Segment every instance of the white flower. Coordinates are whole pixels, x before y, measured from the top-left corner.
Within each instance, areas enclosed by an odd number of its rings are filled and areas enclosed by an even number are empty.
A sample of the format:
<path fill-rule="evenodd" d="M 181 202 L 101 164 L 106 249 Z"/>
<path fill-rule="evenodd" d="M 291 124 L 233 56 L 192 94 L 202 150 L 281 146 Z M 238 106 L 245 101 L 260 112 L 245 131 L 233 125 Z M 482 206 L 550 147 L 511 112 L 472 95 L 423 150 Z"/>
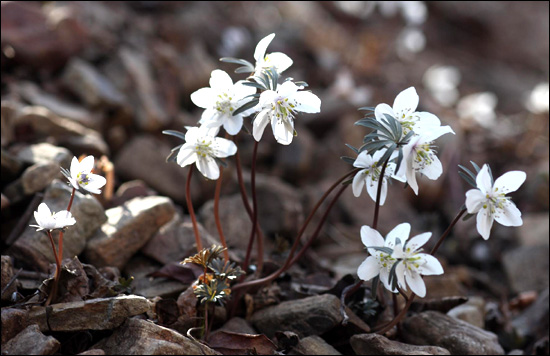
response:
<path fill-rule="evenodd" d="M 257 45 L 254 53 L 254 57 L 256 61 L 255 70 L 255 75 L 257 76 L 261 75 L 262 72 L 271 68 L 275 68 L 279 74 L 289 68 L 293 63 L 292 59 L 289 58 L 285 53 L 277 52 L 266 54 L 267 48 L 275 36 L 276 34 L 272 33 L 261 40 Z"/>
<path fill-rule="evenodd" d="M 206 178 L 214 180 L 218 179 L 220 172 L 217 164 L 215 158 L 224 158 L 235 154 L 237 150 L 236 145 L 231 141 L 223 138 L 215 137 L 220 128 L 209 128 L 202 126 L 200 127 L 193 127 L 189 128 L 185 135 L 185 139 L 186 143 L 179 150 L 176 160 L 179 165 L 183 167 L 195 163 L 197 168 Z"/>
<path fill-rule="evenodd" d="M 399 236 L 400 241 L 396 243 L 392 257 L 398 260 L 395 270 L 398 284 L 402 289 L 406 290 L 407 284 L 413 292 L 420 297 L 426 296 L 426 287 L 421 275 L 438 275 L 443 274 L 443 269 L 439 261 L 433 255 L 422 253 L 420 248 L 431 238 L 432 233 L 428 232 L 417 235 L 407 241 L 409 233 Z M 407 222 L 403 224 L 409 225 L 408 230 L 410 233 L 410 226 Z"/>
<path fill-rule="evenodd" d="M 380 177 L 383 162 L 379 161 L 387 150 L 383 149 L 375 152 L 373 156 L 369 155 L 366 151 L 361 152 L 353 164 L 354 167 L 361 168 L 365 168 L 357 172 L 353 180 L 352 187 L 354 196 L 359 197 L 364 186 L 366 185 L 366 189 L 370 197 L 375 201 L 379 182 L 382 181 L 380 200 L 380 205 L 383 205 L 385 201 L 387 193 L 388 178 L 392 177 L 394 173 L 396 164 L 394 163 L 388 163 L 383 178 Z"/>
<path fill-rule="evenodd" d="M 404 179 L 418 196 L 418 184 L 416 178 L 416 172 L 420 173 L 432 180 L 436 180 L 443 172 L 442 166 L 434 150 L 433 141 L 443 135 L 449 133 L 455 133 L 449 126 L 442 126 L 413 137 L 403 149 L 403 160 L 396 175 L 400 181 Z"/>
<path fill-rule="evenodd" d="M 37 228 L 37 231 L 46 230 L 50 231 L 56 229 L 61 229 L 75 224 L 76 222 L 71 213 L 67 210 L 63 210 L 53 214 L 45 203 L 41 203 L 38 208 L 34 213 L 35 219 L 38 225 L 31 225 L 29 226 Z"/>
<path fill-rule="evenodd" d="M 256 141 L 260 141 L 266 126 L 271 121 L 273 133 L 278 143 L 285 145 L 291 144 L 294 134 L 294 113 L 297 111 L 308 113 L 316 113 L 320 112 L 321 101 L 316 95 L 308 91 L 297 91 L 303 86 L 298 86 L 290 80 L 286 80 L 283 84 L 279 85 L 277 91 L 269 90 L 262 92 L 259 99 L 259 103 L 261 110 L 254 120 L 253 125 L 253 135 Z"/>
<path fill-rule="evenodd" d="M 411 87 L 399 93 L 395 99 L 392 107 L 385 103 L 379 104 L 375 107 L 375 116 L 378 121 L 383 122 L 382 119 L 385 119 L 385 115 L 388 115 L 394 118 L 401 123 L 403 130 L 403 137 L 412 130 L 418 135 L 427 130 L 431 130 L 440 126 L 441 123 L 438 117 L 428 112 L 415 112 L 419 102 L 419 97 L 414 87 Z"/>
<path fill-rule="evenodd" d="M 255 109 L 253 108 L 239 114 L 233 116 L 233 112 L 243 105 L 252 100 L 252 98 L 245 98 L 256 93 L 256 88 L 243 85 L 242 81 L 235 84 L 227 73 L 217 69 L 211 72 L 210 87 L 202 88 L 196 91 L 191 94 L 191 99 L 194 104 L 202 108 L 206 109 L 203 113 L 199 122 L 209 128 L 223 126 L 226 131 L 231 135 L 235 135 L 241 130 L 243 123 L 243 117 L 250 115 Z"/>
<path fill-rule="evenodd" d="M 404 236 L 408 237 L 410 230 L 410 226 L 407 222 L 397 226 L 391 231 L 387 235 L 385 240 L 379 232 L 366 225 L 362 226 L 360 232 L 362 242 L 367 248 L 370 255 L 359 267 L 357 273 L 360 279 L 367 281 L 379 275 L 382 282 L 385 288 L 393 292 L 398 292 L 392 289 L 389 283 L 389 278 L 391 269 L 396 261 L 389 249 L 393 249 L 398 238 L 402 240 Z M 385 252 L 379 249 L 375 249 L 375 247 L 382 248 L 387 248 Z"/>
<path fill-rule="evenodd" d="M 68 177 L 70 184 L 76 189 L 82 188 L 84 190 L 94 194 L 101 194 L 100 188 L 102 188 L 106 183 L 106 179 L 100 175 L 92 174 L 91 172 L 94 166 L 94 157 L 90 155 L 84 158 L 80 163 L 76 157 L 73 157 L 70 168 L 70 177 Z"/>
<path fill-rule="evenodd" d="M 505 226 L 520 226 L 523 224 L 520 211 L 506 194 L 515 191 L 522 185 L 526 178 L 526 173 L 521 171 L 514 171 L 508 172 L 500 177 L 492 184 L 492 180 L 490 175 L 488 166 L 485 164 L 476 176 L 477 189 L 472 189 L 466 192 L 466 200 L 465 204 L 469 214 L 477 213 L 477 230 L 486 241 L 489 238 L 492 225 L 494 220 Z"/>

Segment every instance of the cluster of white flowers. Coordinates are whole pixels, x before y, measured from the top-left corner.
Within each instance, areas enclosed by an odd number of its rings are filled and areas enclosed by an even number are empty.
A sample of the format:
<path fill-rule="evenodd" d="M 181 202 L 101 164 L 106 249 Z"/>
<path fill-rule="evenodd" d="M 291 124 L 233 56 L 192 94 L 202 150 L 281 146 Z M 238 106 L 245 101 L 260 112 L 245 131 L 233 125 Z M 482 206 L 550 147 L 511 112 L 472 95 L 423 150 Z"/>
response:
<path fill-rule="evenodd" d="M 66 177 L 70 185 L 76 190 L 89 193 L 97 194 L 101 193 L 100 189 L 106 184 L 106 179 L 102 176 L 91 173 L 94 166 L 94 156 L 87 156 L 80 163 L 75 156 L 71 162 L 70 171 L 66 171 L 62 168 L 62 172 Z M 51 232 L 52 230 L 61 229 L 74 225 L 76 221 L 69 210 L 63 210 L 53 214 L 46 203 L 41 203 L 33 214 L 38 225 L 29 225 L 38 229 L 36 231 L 47 231 Z"/>
<path fill-rule="evenodd" d="M 202 88 L 191 94 L 191 100 L 197 106 L 205 109 L 199 122 L 201 126 L 189 130 L 185 136 L 186 143 L 182 146 L 177 156 L 177 163 L 183 167 L 195 162 L 198 169 L 206 178 L 216 180 L 219 176 L 219 168 L 216 162 L 216 158 L 223 158 L 235 154 L 237 149 L 234 143 L 225 139 L 215 137 L 222 126 L 229 135 L 236 135 L 241 131 L 245 117 L 257 114 L 252 124 L 253 138 L 259 142 L 267 125 L 271 121 L 273 133 L 278 143 L 285 145 L 290 144 L 295 134 L 294 125 L 294 116 L 296 112 L 315 113 L 320 112 L 320 99 L 309 91 L 301 91 L 305 87 L 295 84 L 290 78 L 280 85 L 275 84 L 276 88 L 265 88 L 260 94 L 256 94 L 258 86 L 252 85 L 250 81 L 239 81 L 234 84 L 229 74 L 216 68 L 211 74 L 210 87 Z M 286 54 L 278 52 L 266 54 L 267 48 L 276 34 L 270 34 L 261 40 L 257 45 L 254 54 L 255 62 L 250 78 L 258 82 L 258 78 L 272 71 L 280 74 L 291 66 L 293 62 Z M 238 110 L 246 105 L 251 106 L 245 110 Z"/>

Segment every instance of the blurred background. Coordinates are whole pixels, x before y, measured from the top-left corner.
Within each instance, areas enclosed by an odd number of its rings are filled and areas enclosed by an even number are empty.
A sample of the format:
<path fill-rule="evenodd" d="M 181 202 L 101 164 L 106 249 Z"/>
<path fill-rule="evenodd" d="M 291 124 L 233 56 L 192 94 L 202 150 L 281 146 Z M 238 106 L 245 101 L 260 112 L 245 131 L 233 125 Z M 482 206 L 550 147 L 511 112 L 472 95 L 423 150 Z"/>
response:
<path fill-rule="evenodd" d="M 344 144 L 359 147 L 367 130 L 353 124 L 363 116 L 356 108 L 392 102 L 399 92 L 414 85 L 420 97 L 419 110 L 432 112 L 457 132 L 436 141 L 445 172 L 437 182 L 421 178 L 419 196 L 397 183 L 389 188 L 387 203 L 381 210 L 379 229 L 384 235 L 400 222 L 411 222 L 413 234 L 431 230 L 438 237 L 459 210 L 469 187 L 459 178 L 457 165 L 489 163 L 496 178 L 509 170 L 525 170 L 528 181 L 511 197 L 523 213 L 523 227 L 507 228 L 495 224 L 489 241 L 482 240 L 475 228 L 475 218 L 459 224 L 441 251 L 446 268 L 445 277 L 428 279 L 428 296 L 481 294 L 509 319 L 518 297 L 546 298 L 546 307 L 536 313 L 548 316 L 549 174 L 549 2 L 377 2 L 373 1 L 327 2 L 141 2 L 2 2 L 1 45 L 2 249 L 9 248 L 14 238 L 8 238 L 33 196 L 60 176 L 58 166 L 68 163 L 50 158 L 69 150 L 71 155 L 92 154 L 104 158 L 112 173 L 113 195 L 102 199 L 107 209 L 136 196 L 157 194 L 170 197 L 185 212 L 185 170 L 164 160 L 172 148 L 181 142 L 160 133 L 165 129 L 183 130 L 185 125 L 196 125 L 202 111 L 190 102 L 190 93 L 208 85 L 211 70 L 219 68 L 230 73 L 235 82 L 247 76 L 232 73 L 236 66 L 219 62 L 219 57 L 239 57 L 253 62 L 255 44 L 269 33 L 277 33 L 267 52 L 285 52 L 295 63 L 283 76 L 305 81 L 322 102 L 320 114 L 298 114 L 296 121 L 298 136 L 289 147 L 278 145 L 268 129 L 259 147 L 258 180 L 260 220 L 268 238 L 267 256 L 277 262 L 318 197 L 339 177 L 351 169 L 339 156 L 355 156 Z M 359 227 L 371 223 L 374 205 L 366 193 L 356 199 L 349 188 L 340 199 L 314 249 L 304 258 L 310 273 L 326 273 L 335 278 L 354 273 L 366 256 L 359 238 Z M 250 224 L 241 204 L 233 163 L 232 159 L 224 176 L 222 217 L 229 243 L 240 257 L 248 237 Z M 214 183 L 194 177 L 192 197 L 206 230 L 217 236 L 211 214 Z M 252 137 L 242 132 L 237 139 L 246 175 L 250 166 Z M 548 318 L 524 332 L 534 339 L 548 331 Z M 42 161 L 57 163 L 40 169 L 40 175 L 29 179 L 29 169 Z"/>

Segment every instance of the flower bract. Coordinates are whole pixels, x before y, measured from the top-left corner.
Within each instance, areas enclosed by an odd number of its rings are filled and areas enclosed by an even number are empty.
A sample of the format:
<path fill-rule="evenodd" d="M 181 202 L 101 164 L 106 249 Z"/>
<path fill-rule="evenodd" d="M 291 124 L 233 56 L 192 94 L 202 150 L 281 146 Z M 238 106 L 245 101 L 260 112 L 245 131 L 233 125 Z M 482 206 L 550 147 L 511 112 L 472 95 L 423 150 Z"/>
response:
<path fill-rule="evenodd" d="M 288 79 L 282 84 L 278 86 L 277 91 L 267 90 L 261 93 L 259 103 L 261 110 L 253 121 L 253 135 L 256 141 L 260 141 L 267 124 L 271 122 L 273 133 L 277 142 L 284 145 L 290 144 L 294 136 L 294 112 L 316 113 L 320 112 L 321 101 L 316 95 L 308 91 L 298 91 L 304 87 L 297 85 Z"/>
<path fill-rule="evenodd" d="M 101 194 L 101 189 L 106 183 L 106 179 L 102 176 L 91 173 L 94 166 L 94 157 L 90 155 L 84 158 L 80 163 L 76 157 L 73 157 L 70 168 L 70 177 L 67 177 L 70 183 L 75 189 L 84 191 L 95 194 Z"/>
<path fill-rule="evenodd" d="M 378 186 L 381 183 L 382 184 L 380 196 L 380 205 L 384 204 L 387 194 L 388 179 L 394 174 L 396 163 L 388 163 L 383 177 L 381 177 L 382 163 L 380 160 L 386 151 L 385 149 L 376 151 L 372 156 L 365 151 L 361 152 L 353 164 L 353 167 L 362 168 L 355 176 L 352 183 L 352 188 L 354 196 L 359 197 L 364 186 L 365 186 L 368 193 L 371 198 L 376 201 Z"/>
<path fill-rule="evenodd" d="M 220 171 L 215 158 L 224 158 L 233 155 L 237 152 L 237 147 L 232 141 L 222 138 L 216 137 L 220 128 L 210 128 L 203 126 L 199 127 L 191 127 L 185 134 L 185 142 L 179 150 L 176 160 L 179 165 L 183 167 L 195 163 L 197 168 L 206 178 L 214 180 L 219 179 Z"/>
<path fill-rule="evenodd" d="M 256 88 L 243 85 L 242 81 L 233 84 L 232 80 L 226 72 L 217 69 L 211 72 L 210 87 L 199 89 L 191 94 L 191 99 L 194 104 L 205 109 L 200 119 L 199 123 L 210 128 L 223 126 L 226 132 L 231 135 L 235 135 L 241 130 L 243 123 L 243 118 L 252 113 L 257 109 L 253 108 L 233 116 L 233 112 L 238 108 L 252 100 L 250 96 L 256 93 Z"/>
<path fill-rule="evenodd" d="M 523 223 L 520 210 L 516 206 L 506 194 L 516 191 L 524 182 L 526 178 L 526 173 L 521 171 L 514 171 L 508 172 L 497 179 L 493 185 L 488 165 L 485 164 L 477 174 L 476 179 L 477 189 L 472 189 L 466 192 L 466 200 L 465 204 L 469 214 L 473 214 L 477 213 L 477 229 L 481 236 L 487 240 L 490 236 L 490 231 L 493 224 L 494 220 L 505 226 L 521 226 Z"/>
<path fill-rule="evenodd" d="M 37 225 L 30 225 L 31 227 L 35 227 L 39 231 L 45 230 L 50 231 L 56 229 L 62 229 L 68 226 L 74 225 L 76 222 L 72 215 L 69 211 L 65 210 L 60 211 L 54 214 L 50 210 L 46 203 L 41 203 L 38 207 L 37 211 L 34 212 L 34 216 L 37 223 Z"/>

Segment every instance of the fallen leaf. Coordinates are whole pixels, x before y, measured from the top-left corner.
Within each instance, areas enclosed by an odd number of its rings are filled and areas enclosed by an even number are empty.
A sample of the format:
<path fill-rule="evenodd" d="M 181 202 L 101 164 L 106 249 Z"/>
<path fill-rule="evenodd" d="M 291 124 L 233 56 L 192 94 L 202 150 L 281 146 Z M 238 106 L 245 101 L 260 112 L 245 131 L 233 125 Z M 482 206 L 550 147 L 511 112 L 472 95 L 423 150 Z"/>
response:
<path fill-rule="evenodd" d="M 262 334 L 246 334 L 236 333 L 220 330 L 211 334 L 208 340 L 208 346 L 225 355 L 243 355 L 250 354 L 271 355 L 275 354 L 277 347 L 268 337 Z"/>

